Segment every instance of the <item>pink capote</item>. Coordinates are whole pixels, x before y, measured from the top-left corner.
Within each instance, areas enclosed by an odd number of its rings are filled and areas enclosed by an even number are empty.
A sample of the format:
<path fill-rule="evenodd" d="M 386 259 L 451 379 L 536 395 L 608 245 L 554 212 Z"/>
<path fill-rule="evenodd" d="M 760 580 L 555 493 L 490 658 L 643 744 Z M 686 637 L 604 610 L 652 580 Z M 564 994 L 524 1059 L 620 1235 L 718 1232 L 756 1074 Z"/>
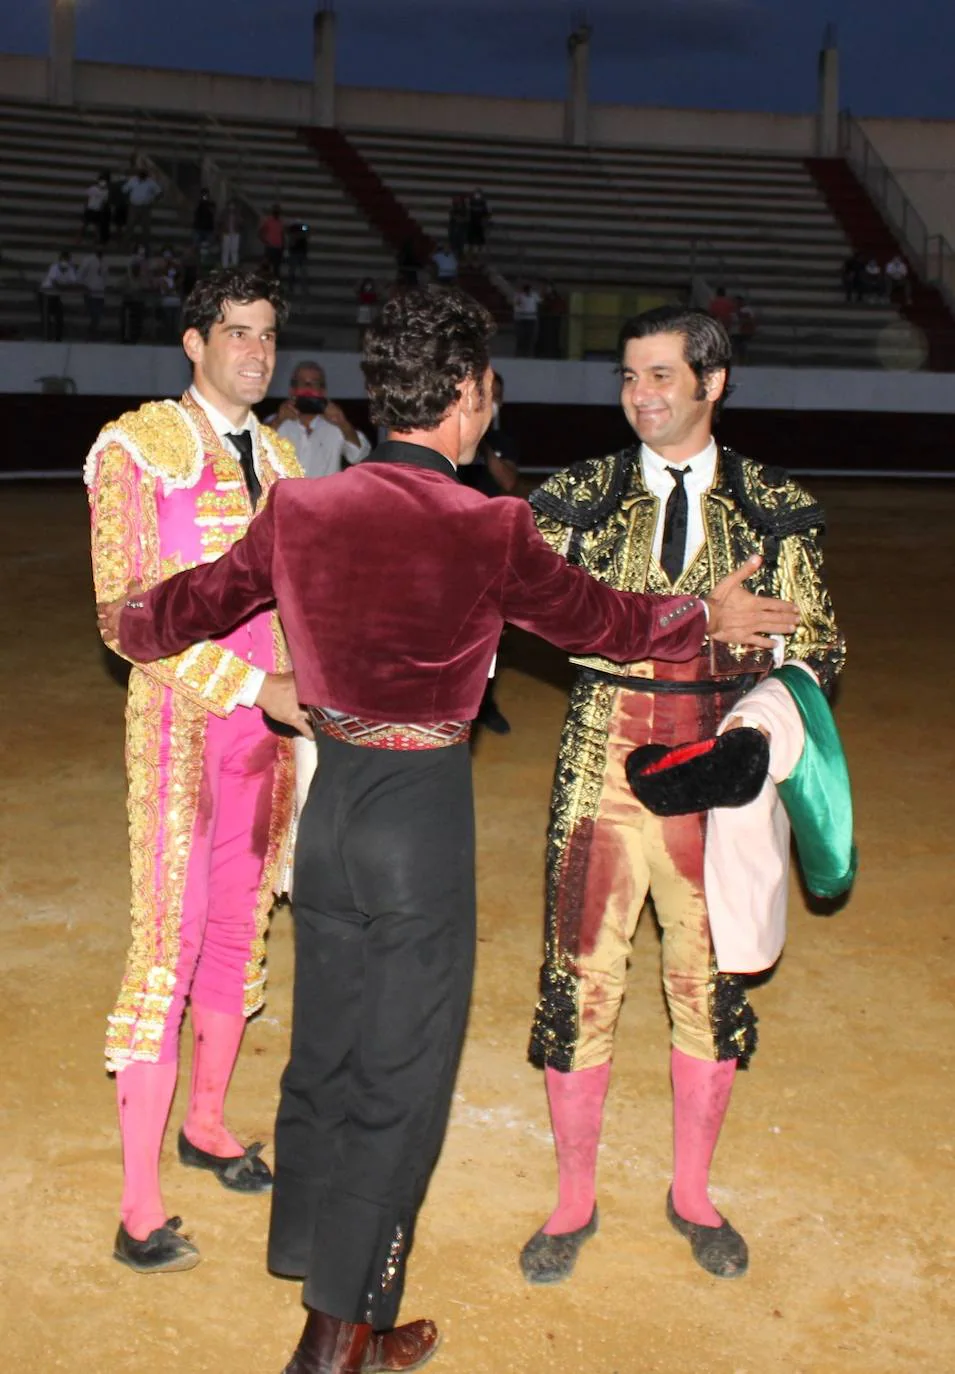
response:
<path fill-rule="evenodd" d="M 741 698 L 731 713 L 731 718 L 739 717 L 744 725 L 765 729 L 770 739 L 769 773 L 756 800 L 744 806 L 715 808 L 708 813 L 704 866 L 704 879 L 711 934 L 720 972 L 757 973 L 771 966 L 779 957 L 785 944 L 790 853 L 790 824 L 775 785 L 789 776 L 801 756 L 805 740 L 802 719 L 789 692 L 781 682 L 769 678 Z"/>

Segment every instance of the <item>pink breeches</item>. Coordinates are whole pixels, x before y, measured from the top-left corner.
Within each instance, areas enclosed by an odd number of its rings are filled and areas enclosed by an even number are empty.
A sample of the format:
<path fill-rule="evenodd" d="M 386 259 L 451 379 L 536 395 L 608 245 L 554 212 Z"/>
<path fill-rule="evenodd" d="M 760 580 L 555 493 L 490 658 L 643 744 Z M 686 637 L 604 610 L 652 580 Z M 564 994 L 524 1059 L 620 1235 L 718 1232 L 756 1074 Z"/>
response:
<path fill-rule="evenodd" d="M 182 903 L 174 990 L 161 1044 L 159 1063 L 176 1059 L 180 1024 L 187 995 L 198 1005 L 230 1015 L 243 1015 L 246 970 L 255 936 L 255 913 L 259 903 L 269 839 L 274 775 L 280 743 L 267 728 L 259 711 L 240 707 L 228 718 L 210 717 L 206 727 L 203 767 Z"/>

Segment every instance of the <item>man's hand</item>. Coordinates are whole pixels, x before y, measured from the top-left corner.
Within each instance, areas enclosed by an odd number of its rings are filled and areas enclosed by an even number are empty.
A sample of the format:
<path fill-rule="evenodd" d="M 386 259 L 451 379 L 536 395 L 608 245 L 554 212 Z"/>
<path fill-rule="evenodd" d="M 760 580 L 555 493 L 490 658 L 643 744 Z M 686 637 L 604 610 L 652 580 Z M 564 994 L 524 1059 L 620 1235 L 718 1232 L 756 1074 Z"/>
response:
<path fill-rule="evenodd" d="M 97 603 L 97 623 L 99 631 L 107 646 L 115 651 L 119 650 L 119 640 L 120 618 L 123 610 L 129 601 L 133 600 L 144 591 L 139 581 L 133 581 L 128 586 L 125 594 L 110 602 Z"/>
<path fill-rule="evenodd" d="M 286 421 L 299 421 L 301 418 L 294 404 L 289 398 L 282 402 L 276 415 L 274 422 L 276 426 Z"/>
<path fill-rule="evenodd" d="M 711 639 L 752 647 L 772 649 L 774 645 L 771 636 L 775 634 L 791 634 L 799 625 L 799 610 L 793 603 L 755 595 L 745 590 L 743 583 L 762 565 L 762 558 L 755 554 L 733 573 L 722 580 L 705 599 L 709 612 L 708 634 Z"/>
<path fill-rule="evenodd" d="M 328 400 L 323 414 L 323 418 L 341 430 L 347 442 L 357 446 L 360 441 L 356 430 L 347 418 L 339 405 L 333 401 Z"/>
<path fill-rule="evenodd" d="M 257 697 L 256 704 L 272 719 L 291 726 L 309 739 L 315 738 L 308 715 L 299 704 L 296 685 L 292 672 L 277 674 L 267 674 Z"/>

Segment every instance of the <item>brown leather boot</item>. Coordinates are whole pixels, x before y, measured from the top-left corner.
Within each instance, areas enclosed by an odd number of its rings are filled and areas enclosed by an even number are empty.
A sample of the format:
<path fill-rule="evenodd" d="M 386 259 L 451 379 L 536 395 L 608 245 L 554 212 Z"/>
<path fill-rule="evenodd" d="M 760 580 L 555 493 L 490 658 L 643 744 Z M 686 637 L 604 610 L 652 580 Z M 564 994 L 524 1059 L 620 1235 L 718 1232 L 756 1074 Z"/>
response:
<path fill-rule="evenodd" d="M 364 1366 L 363 1362 L 368 1348 L 371 1331 L 370 1325 L 349 1323 L 310 1308 L 297 1349 L 282 1374 L 363 1374 Z"/>
<path fill-rule="evenodd" d="M 427 1320 L 417 1320 L 387 1332 L 371 1334 L 362 1368 L 362 1374 L 391 1374 L 395 1371 L 414 1371 L 424 1365 L 436 1351 L 440 1342 L 440 1334 L 434 1322 Z"/>

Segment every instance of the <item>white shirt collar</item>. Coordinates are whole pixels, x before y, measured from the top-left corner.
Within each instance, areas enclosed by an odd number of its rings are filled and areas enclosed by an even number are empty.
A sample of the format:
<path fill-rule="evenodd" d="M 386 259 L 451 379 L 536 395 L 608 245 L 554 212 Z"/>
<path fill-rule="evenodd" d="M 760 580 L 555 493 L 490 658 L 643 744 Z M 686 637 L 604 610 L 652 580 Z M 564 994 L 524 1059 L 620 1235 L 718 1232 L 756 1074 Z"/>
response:
<path fill-rule="evenodd" d="M 206 398 L 201 395 L 194 384 L 189 389 L 189 393 L 194 401 L 202 408 L 215 432 L 220 439 L 233 433 L 250 432 L 253 438 L 254 449 L 258 448 L 257 437 L 258 425 L 254 413 L 250 410 L 243 426 L 237 426 L 226 417 Z"/>
<path fill-rule="evenodd" d="M 641 443 L 640 456 L 644 479 L 649 489 L 655 492 L 662 490 L 669 491 L 673 484 L 673 479 L 667 468 L 675 465 L 690 469 L 685 485 L 689 491 L 702 492 L 710 487 L 715 477 L 718 454 L 718 450 L 715 439 L 711 437 L 706 447 L 698 454 L 679 465 L 670 462 L 650 448 L 646 443 Z"/>

